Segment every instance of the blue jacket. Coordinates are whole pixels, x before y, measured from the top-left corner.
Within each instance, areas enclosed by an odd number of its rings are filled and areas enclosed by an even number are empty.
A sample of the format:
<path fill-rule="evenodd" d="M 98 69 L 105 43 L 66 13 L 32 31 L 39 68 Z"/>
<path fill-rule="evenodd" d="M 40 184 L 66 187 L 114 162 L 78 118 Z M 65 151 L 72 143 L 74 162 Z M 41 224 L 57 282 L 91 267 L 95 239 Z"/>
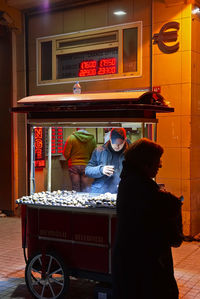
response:
<path fill-rule="evenodd" d="M 124 155 L 122 151 L 119 155 L 118 165 L 114 164 L 113 164 L 112 157 L 113 159 L 113 154 L 111 150 L 110 150 L 108 146 L 109 142 L 108 142 L 102 146 L 100 146 L 93 151 L 91 158 L 87 166 L 86 165 L 85 174 L 89 177 L 94 178 L 94 182 L 92 184 L 90 192 L 93 193 L 103 193 L 108 192 L 113 193 L 117 193 L 118 187 L 120 180 L 120 176 L 122 169 L 122 163 L 124 159 Z M 111 176 L 107 176 L 103 174 L 102 170 L 105 165 L 110 165 L 114 165 L 115 169 L 114 174 Z M 126 142 L 125 147 L 129 146 Z"/>

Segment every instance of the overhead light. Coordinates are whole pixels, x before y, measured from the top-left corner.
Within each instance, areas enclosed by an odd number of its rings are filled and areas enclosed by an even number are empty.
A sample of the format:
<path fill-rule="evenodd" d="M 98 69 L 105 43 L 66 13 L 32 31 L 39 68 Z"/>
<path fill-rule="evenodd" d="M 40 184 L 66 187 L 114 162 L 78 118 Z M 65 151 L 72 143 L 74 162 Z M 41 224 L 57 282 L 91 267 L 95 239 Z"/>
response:
<path fill-rule="evenodd" d="M 195 7 L 192 11 L 192 14 L 199 14 L 200 12 L 200 8 L 199 7 Z"/>
<path fill-rule="evenodd" d="M 113 14 L 119 16 L 126 15 L 127 13 L 126 12 L 122 10 L 118 10 L 118 11 L 113 12 Z"/>

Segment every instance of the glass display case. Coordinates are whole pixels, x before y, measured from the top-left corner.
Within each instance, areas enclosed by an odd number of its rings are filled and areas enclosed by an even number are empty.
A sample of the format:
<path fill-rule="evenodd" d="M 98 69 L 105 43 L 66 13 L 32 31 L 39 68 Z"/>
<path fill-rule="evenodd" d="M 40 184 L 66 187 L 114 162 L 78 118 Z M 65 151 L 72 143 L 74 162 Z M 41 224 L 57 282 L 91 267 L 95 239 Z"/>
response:
<path fill-rule="evenodd" d="M 64 144 L 69 136 L 78 129 L 82 128 L 94 136 L 97 147 L 106 143 L 109 139 L 110 130 L 113 128 L 123 128 L 126 130 L 127 140 L 129 144 L 143 137 L 145 137 L 156 142 L 157 120 L 147 121 L 142 120 L 134 122 L 130 121 L 118 122 L 91 122 L 87 121 L 83 122 L 60 122 L 56 121 L 52 122 L 45 122 L 43 121 L 37 122 L 29 120 L 30 138 L 30 182 L 29 180 L 30 194 L 43 191 L 66 190 L 72 190 L 71 182 L 69 178 L 67 162 L 63 154 Z"/>

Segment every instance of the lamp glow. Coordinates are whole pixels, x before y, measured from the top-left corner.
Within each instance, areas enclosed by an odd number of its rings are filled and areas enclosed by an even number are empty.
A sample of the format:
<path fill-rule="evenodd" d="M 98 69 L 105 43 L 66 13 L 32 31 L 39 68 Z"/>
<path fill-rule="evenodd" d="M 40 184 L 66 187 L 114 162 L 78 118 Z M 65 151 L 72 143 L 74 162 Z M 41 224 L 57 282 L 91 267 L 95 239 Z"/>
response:
<path fill-rule="evenodd" d="M 195 7 L 192 11 L 192 14 L 196 15 L 194 14 L 200 14 L 200 8 L 199 7 Z"/>
<path fill-rule="evenodd" d="M 124 11 L 120 10 L 113 12 L 113 14 L 119 16 L 125 15 L 128 14 Z"/>

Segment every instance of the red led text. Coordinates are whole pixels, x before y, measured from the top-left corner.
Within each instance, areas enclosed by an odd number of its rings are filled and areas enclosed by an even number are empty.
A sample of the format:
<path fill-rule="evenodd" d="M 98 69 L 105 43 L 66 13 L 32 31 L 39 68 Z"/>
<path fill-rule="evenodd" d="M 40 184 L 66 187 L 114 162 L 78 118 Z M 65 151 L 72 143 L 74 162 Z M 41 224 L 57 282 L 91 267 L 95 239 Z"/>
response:
<path fill-rule="evenodd" d="M 38 168 L 45 167 L 45 152 L 44 131 L 42 127 L 36 127 L 34 130 L 35 136 L 35 140 L 34 144 L 35 148 L 35 167 Z"/>
<path fill-rule="evenodd" d="M 101 75 L 113 74 L 117 73 L 117 62 L 116 58 L 106 58 L 98 61 L 94 60 L 84 61 L 81 62 L 80 67 L 79 73 L 79 77 L 83 77 Z"/>

